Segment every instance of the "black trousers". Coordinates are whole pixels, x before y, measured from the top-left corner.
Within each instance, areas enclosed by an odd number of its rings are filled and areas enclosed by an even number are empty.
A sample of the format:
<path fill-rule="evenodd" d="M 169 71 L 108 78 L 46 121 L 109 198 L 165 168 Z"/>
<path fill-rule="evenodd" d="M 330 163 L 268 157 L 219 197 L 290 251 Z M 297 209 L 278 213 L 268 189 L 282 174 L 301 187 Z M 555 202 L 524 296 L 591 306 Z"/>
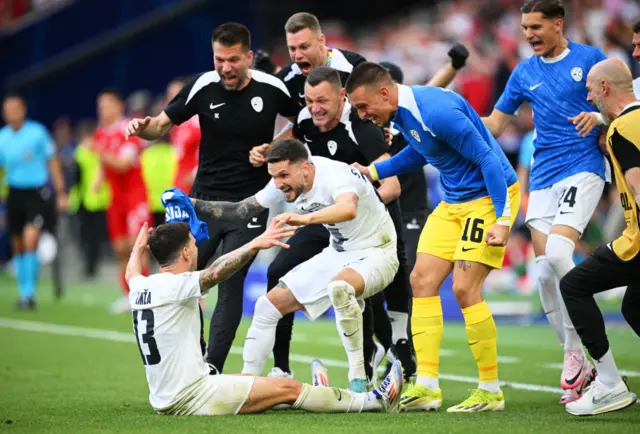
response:
<path fill-rule="evenodd" d="M 89 212 L 84 207 L 80 207 L 78 214 L 80 226 L 80 247 L 83 254 L 84 268 L 84 273 L 86 277 L 95 277 L 97 273 L 103 246 L 107 238 L 107 233 L 106 212 L 102 211 L 94 212 Z"/>
<path fill-rule="evenodd" d="M 626 320 L 638 336 L 640 336 L 640 255 L 627 262 L 621 261 L 607 245 L 598 248 L 593 255 L 588 257 L 562 278 L 559 286 L 569 314 L 579 336 L 593 359 L 600 359 L 609 349 L 609 344 L 602 315 L 592 295 L 617 287 L 628 286 L 622 304 L 622 312 Z"/>
<path fill-rule="evenodd" d="M 223 372 L 224 365 L 237 331 L 242 316 L 244 280 L 253 261 L 250 261 L 246 266 L 218 285 L 218 300 L 212 315 L 208 341 L 207 362 L 215 366 L 218 372 Z M 269 211 L 266 211 L 248 221 L 221 222 L 220 220 L 208 220 L 200 216 L 198 217 L 208 224 L 209 235 L 210 239 L 198 245 L 198 270 L 204 269 L 213 258 L 220 245 L 222 255 L 239 248 L 264 232 Z M 190 196 L 198 199 L 212 201 L 239 201 L 244 198 L 233 199 L 214 197 L 195 193 Z"/>
<path fill-rule="evenodd" d="M 403 213 L 402 219 L 403 221 L 403 235 L 407 260 L 407 269 L 410 274 L 416 264 L 417 251 L 419 240 L 428 215 L 427 211 L 423 212 L 409 213 Z"/>

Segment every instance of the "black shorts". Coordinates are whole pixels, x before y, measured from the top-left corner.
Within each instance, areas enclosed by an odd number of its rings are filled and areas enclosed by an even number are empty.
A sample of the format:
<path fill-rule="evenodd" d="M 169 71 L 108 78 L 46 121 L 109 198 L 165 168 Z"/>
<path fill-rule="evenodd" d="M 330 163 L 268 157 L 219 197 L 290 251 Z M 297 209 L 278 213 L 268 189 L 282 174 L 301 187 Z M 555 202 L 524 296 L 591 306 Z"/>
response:
<path fill-rule="evenodd" d="M 23 189 L 10 187 L 7 202 L 7 225 L 9 233 L 13 236 L 21 235 L 26 225 L 32 224 L 39 229 L 52 231 L 55 226 L 56 217 L 54 197 L 49 187 L 45 186 L 38 188 L 31 188 Z"/>

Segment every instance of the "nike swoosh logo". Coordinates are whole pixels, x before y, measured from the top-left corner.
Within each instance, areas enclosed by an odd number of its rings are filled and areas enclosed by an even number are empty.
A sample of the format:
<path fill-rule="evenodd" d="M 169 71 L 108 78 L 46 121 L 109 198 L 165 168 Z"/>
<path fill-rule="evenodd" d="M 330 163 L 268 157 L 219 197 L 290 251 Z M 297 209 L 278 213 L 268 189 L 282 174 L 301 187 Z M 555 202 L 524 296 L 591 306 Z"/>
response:
<path fill-rule="evenodd" d="M 250 223 L 248 225 L 247 223 L 247 228 L 259 228 L 262 226 L 258 224 L 258 225 Z"/>
<path fill-rule="evenodd" d="M 418 333 L 412 334 L 412 338 L 419 335 L 426 333 L 424 332 L 420 332 Z"/>
<path fill-rule="evenodd" d="M 358 328 L 356 331 L 350 334 L 343 333 L 344 336 L 346 337 L 350 337 L 356 334 L 359 330 Z"/>
<path fill-rule="evenodd" d="M 478 248 L 473 247 L 475 248 L 467 248 L 463 247 L 462 250 L 462 252 L 466 252 L 477 249 Z"/>
<path fill-rule="evenodd" d="M 305 136 L 307 135 L 303 135 L 305 141 L 310 143 L 311 142 L 313 141 L 311 140 L 310 140 Z"/>
<path fill-rule="evenodd" d="M 603 396 L 598 399 L 595 398 L 597 397 L 593 397 L 592 402 L 592 403 L 596 405 L 601 403 L 602 401 L 608 397 L 610 397 L 610 399 L 614 399 L 627 393 L 628 392 L 622 392 L 615 395 L 611 396 L 611 393 L 609 393 Z"/>
<path fill-rule="evenodd" d="M 219 103 L 221 104 L 213 105 L 211 102 L 210 107 L 210 109 L 213 110 L 226 104 L 227 103 Z"/>
<path fill-rule="evenodd" d="M 560 211 L 560 212 L 561 215 L 573 213 L 575 212 L 568 212 Z"/>
<path fill-rule="evenodd" d="M 305 98 L 305 97 L 304 93 L 300 94 L 301 93 L 298 94 L 299 98 Z"/>
<path fill-rule="evenodd" d="M 473 342 L 469 342 L 469 345 L 472 346 L 480 342 L 481 341 L 477 340 Z"/>
<path fill-rule="evenodd" d="M 570 385 L 574 384 L 578 379 L 582 373 L 583 369 L 582 367 L 579 372 L 576 375 L 576 376 L 569 380 L 570 379 L 565 379 L 565 382 Z"/>
<path fill-rule="evenodd" d="M 532 91 L 534 90 L 543 84 L 544 84 L 543 82 L 536 85 L 532 86 L 530 86 L 530 90 Z"/>

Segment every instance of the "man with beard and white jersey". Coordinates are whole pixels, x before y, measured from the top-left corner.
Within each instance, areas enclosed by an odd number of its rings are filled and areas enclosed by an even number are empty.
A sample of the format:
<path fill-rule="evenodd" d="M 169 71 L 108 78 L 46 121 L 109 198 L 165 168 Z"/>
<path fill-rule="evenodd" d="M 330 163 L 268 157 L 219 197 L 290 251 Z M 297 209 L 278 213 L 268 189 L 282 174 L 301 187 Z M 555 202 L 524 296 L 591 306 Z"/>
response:
<path fill-rule="evenodd" d="M 308 73 L 305 90 L 306 107 L 300 112 L 293 130 L 294 136 L 309 148 L 311 155 L 324 157 L 350 164 L 356 163 L 367 165 L 390 158 L 382 130 L 370 121 L 360 119 L 347 100 L 338 72 L 332 68 L 320 66 Z M 399 269 L 391 284 L 380 295 L 367 300 L 367 311 L 365 315 L 364 343 L 367 378 L 375 379 L 375 369 L 386 352 L 393 346 L 403 366 L 406 379 L 412 376 L 416 368 L 407 333 L 407 327 L 409 316 L 410 292 L 405 250 L 401 235 L 402 231 L 402 217 L 398 200 L 401 190 L 397 177 L 391 177 L 374 184 L 378 194 L 387 208 L 396 228 Z M 291 240 L 292 249 L 281 251 L 269 268 L 275 270 L 278 279 L 299 264 L 321 252 L 329 243 L 329 233 L 321 225 L 310 225 L 299 230 Z M 374 331 L 382 347 L 376 345 L 373 339 Z M 324 232 L 324 239 L 319 243 L 318 231 Z M 388 313 L 383 304 L 386 298 Z"/>
<path fill-rule="evenodd" d="M 194 201 L 196 211 L 201 215 L 214 216 L 219 219 L 246 219 L 285 200 L 294 204 L 300 214 L 286 212 L 275 218 L 293 225 L 324 224 L 331 234 L 331 243 L 322 252 L 288 272 L 274 288 L 256 301 L 253 321 L 245 340 L 243 373 L 260 374 L 273 347 L 278 321 L 286 314 L 301 310 L 313 321 L 333 305 L 335 310 L 337 327 L 348 357 L 350 390 L 367 390 L 363 350 L 363 324 L 362 311 L 365 299 L 383 290 L 393 279 L 398 269 L 396 246 L 396 234 L 392 220 L 371 183 L 347 164 L 320 157 L 311 157 L 303 144 L 295 138 L 278 142 L 271 147 L 267 156 L 268 169 L 273 179 L 263 190 L 239 203 Z"/>
<path fill-rule="evenodd" d="M 295 228 L 287 225 L 287 219 L 280 219 L 259 236 L 245 245 L 219 258 L 207 269 L 196 273 L 198 250 L 188 222 L 168 223 L 152 231 L 145 222 L 139 233 L 127 267 L 126 277 L 131 289 L 129 299 L 133 314 L 134 330 L 149 385 L 149 402 L 158 415 L 220 415 L 258 413 L 283 403 L 311 412 L 332 412 L 397 411 L 399 397 L 403 386 L 401 364 L 397 363 L 394 370 L 379 388 L 369 393 L 356 393 L 346 390 L 324 387 L 315 387 L 292 380 L 233 375 L 210 375 L 209 367 L 204 360 L 204 349 L 201 345 L 202 335 L 202 317 L 198 299 L 206 296 L 211 288 L 242 268 L 261 250 L 276 246 L 287 247 L 280 239 L 290 236 Z M 160 265 L 160 273 L 147 277 L 142 275 L 142 257 L 148 248 Z"/>
<path fill-rule="evenodd" d="M 270 179 L 265 167 L 252 167 L 248 160 L 250 150 L 255 146 L 272 141 L 277 116 L 294 117 L 298 110 L 285 85 L 277 77 L 249 68 L 253 55 L 249 30 L 240 23 L 225 23 L 213 30 L 212 39 L 215 71 L 205 72 L 188 81 L 182 89 L 159 116 L 132 120 L 128 127 L 130 135 L 138 135 L 147 140 L 154 140 L 166 133 L 175 125 L 180 125 L 197 114 L 202 133 L 198 171 L 190 195 L 203 200 L 217 200 L 238 201 L 259 191 Z M 221 373 L 242 316 L 243 287 L 250 263 L 218 287 L 218 302 L 212 316 L 208 345 L 208 362 Z M 243 245 L 262 231 L 268 217 L 267 213 L 255 215 L 251 222 L 228 221 L 223 224 L 209 225 L 209 240 L 200 245 L 198 269 L 203 269 L 211 260 L 220 245 L 223 255 Z"/>

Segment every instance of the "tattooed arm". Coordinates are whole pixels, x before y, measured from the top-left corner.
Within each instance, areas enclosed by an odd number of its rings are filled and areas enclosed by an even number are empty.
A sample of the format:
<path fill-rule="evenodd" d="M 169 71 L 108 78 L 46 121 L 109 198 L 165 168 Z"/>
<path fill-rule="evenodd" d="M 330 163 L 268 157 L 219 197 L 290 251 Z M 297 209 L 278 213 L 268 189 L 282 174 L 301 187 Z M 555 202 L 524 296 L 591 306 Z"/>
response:
<path fill-rule="evenodd" d="M 197 214 L 202 217 L 206 217 L 210 219 L 233 220 L 247 220 L 259 214 L 266 209 L 259 204 L 255 196 L 252 196 L 238 203 L 219 201 L 206 201 L 195 199 L 191 199 Z"/>
<path fill-rule="evenodd" d="M 204 270 L 200 273 L 200 284 L 201 292 L 204 296 L 213 286 L 226 279 L 245 266 L 248 262 L 254 258 L 260 249 L 257 247 L 253 247 L 253 243 L 251 242 L 242 247 L 226 254 L 220 257 L 209 267 Z"/>
<path fill-rule="evenodd" d="M 219 258 L 209 267 L 200 273 L 200 290 L 203 295 L 207 293 L 211 287 L 228 278 L 246 265 L 249 261 L 253 259 L 260 250 L 270 248 L 276 246 L 287 248 L 290 246 L 279 240 L 293 236 L 297 227 L 288 225 L 288 219 L 277 221 L 274 220 L 263 234 L 241 247 Z"/>

